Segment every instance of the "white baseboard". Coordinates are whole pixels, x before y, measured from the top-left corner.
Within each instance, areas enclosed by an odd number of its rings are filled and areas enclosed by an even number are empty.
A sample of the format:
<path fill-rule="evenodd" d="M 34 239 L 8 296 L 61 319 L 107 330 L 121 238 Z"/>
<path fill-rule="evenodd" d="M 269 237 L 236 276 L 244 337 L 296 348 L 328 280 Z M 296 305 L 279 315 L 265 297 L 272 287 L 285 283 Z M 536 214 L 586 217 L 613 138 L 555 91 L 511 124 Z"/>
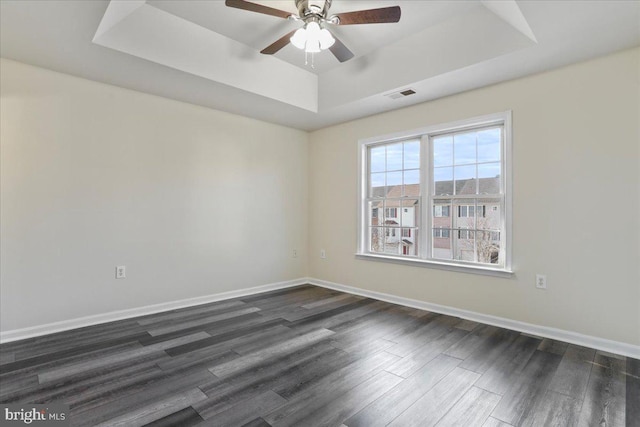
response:
<path fill-rule="evenodd" d="M 582 334 L 575 332 L 537 325 L 461 309 L 359 288 L 314 278 L 308 277 L 194 298 L 89 316 L 21 329 L 0 332 L 0 343 L 4 343 L 114 321 L 203 304 L 307 284 L 311 284 L 326 288 L 363 296 L 391 303 L 462 318 L 543 337 L 571 343 L 633 358 L 640 359 L 640 346 Z"/>
<path fill-rule="evenodd" d="M 566 342 L 633 358 L 640 359 L 640 346 L 606 339 L 554 328 L 527 323 L 509 319 L 427 302 L 359 288 L 308 277 L 305 282 L 315 285 L 348 293 L 355 294 L 396 304 L 466 319 L 542 337 Z"/>
<path fill-rule="evenodd" d="M 187 307 L 200 305 L 218 301 L 266 292 L 301 285 L 308 282 L 303 278 L 226 292 L 210 295 L 174 301 L 130 309 L 116 311 L 67 320 L 19 329 L 0 332 L 0 343 L 5 343 L 54 333 L 89 326 L 146 315 Z"/>

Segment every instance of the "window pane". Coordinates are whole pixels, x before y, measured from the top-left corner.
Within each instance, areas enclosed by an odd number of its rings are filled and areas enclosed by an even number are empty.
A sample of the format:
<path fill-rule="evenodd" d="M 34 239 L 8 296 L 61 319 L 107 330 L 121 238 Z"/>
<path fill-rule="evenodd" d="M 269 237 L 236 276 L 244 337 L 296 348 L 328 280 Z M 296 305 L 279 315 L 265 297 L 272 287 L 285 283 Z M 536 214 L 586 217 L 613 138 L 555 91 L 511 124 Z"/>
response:
<path fill-rule="evenodd" d="M 401 254 L 403 255 L 414 256 L 418 255 L 418 228 L 402 228 L 401 249 Z"/>
<path fill-rule="evenodd" d="M 500 151 L 501 143 L 501 128 L 494 128 L 477 132 L 478 155 L 477 153 L 478 162 L 483 162 L 500 161 L 501 159 Z"/>
<path fill-rule="evenodd" d="M 485 199 L 477 199 L 477 205 L 476 212 L 477 210 L 476 229 L 481 230 L 487 230 L 500 231 L 502 225 L 501 208 L 501 199 L 497 198 L 487 198 Z"/>
<path fill-rule="evenodd" d="M 386 153 L 385 146 L 376 146 L 369 149 L 370 156 L 370 167 L 369 172 L 381 172 L 385 171 Z"/>
<path fill-rule="evenodd" d="M 450 214 L 451 210 L 451 201 L 444 199 L 445 200 L 433 199 L 433 208 L 434 216 L 432 220 L 433 227 L 441 228 L 439 227 L 452 228 L 452 219 Z"/>
<path fill-rule="evenodd" d="M 397 227 L 385 227 L 384 240 L 384 253 L 396 255 L 400 255 L 402 253 L 401 234 L 401 229 Z"/>
<path fill-rule="evenodd" d="M 387 197 L 389 197 L 389 192 L 391 191 L 391 187 L 396 186 L 402 186 L 403 172 L 399 171 L 400 172 L 387 172 L 386 177 L 387 193 Z M 400 197 L 400 193 L 399 192 L 396 197 Z"/>
<path fill-rule="evenodd" d="M 476 178 L 476 165 L 470 165 L 468 166 L 456 166 L 454 171 L 455 181 L 455 194 L 476 194 L 477 191 L 476 186 L 477 181 Z"/>
<path fill-rule="evenodd" d="M 476 163 L 477 159 L 476 154 L 476 131 L 471 133 L 459 134 L 454 136 L 454 157 L 455 165 L 468 164 Z"/>
<path fill-rule="evenodd" d="M 500 163 L 488 163 L 478 165 L 479 189 L 479 194 L 500 194 L 500 181 L 501 167 Z"/>
<path fill-rule="evenodd" d="M 420 184 L 419 186 L 420 178 L 420 170 L 409 170 L 404 172 L 404 185 L 403 196 L 414 197 L 418 197 L 420 194 Z"/>
<path fill-rule="evenodd" d="M 401 143 L 386 145 L 386 170 L 388 171 L 401 170 L 403 161 L 403 144 Z"/>
<path fill-rule="evenodd" d="M 455 228 L 475 229 L 475 200 L 458 199 L 453 201 L 453 210 L 454 214 L 452 218 L 453 222 L 451 227 Z"/>
<path fill-rule="evenodd" d="M 381 146 L 374 146 L 369 149 L 369 197 L 381 199 L 367 202 L 367 214 L 370 252 L 398 255 L 417 254 L 416 244 L 413 240 L 418 232 L 420 186 L 420 139 L 401 142 L 396 142 Z"/>
<path fill-rule="evenodd" d="M 440 167 L 438 168 L 434 168 L 434 195 L 453 195 L 453 167 Z"/>
<path fill-rule="evenodd" d="M 384 197 L 386 192 L 385 183 L 385 173 L 374 173 L 370 175 L 370 180 L 369 197 Z"/>
<path fill-rule="evenodd" d="M 398 209 L 397 205 L 390 202 L 386 202 L 385 205 L 383 221 L 381 225 L 390 226 L 396 226 L 400 224 L 399 222 Z"/>
<path fill-rule="evenodd" d="M 453 165 L 453 136 L 445 136 L 443 137 L 437 137 L 432 140 L 433 148 L 433 163 L 435 167 L 442 166 L 448 166 Z"/>
<path fill-rule="evenodd" d="M 420 183 L 420 170 L 415 169 L 413 170 L 405 170 L 404 173 L 404 184 L 407 185 L 416 185 Z"/>
<path fill-rule="evenodd" d="M 475 253 L 475 241 L 474 230 L 463 228 L 453 229 L 453 239 L 454 250 L 453 259 L 465 261 L 474 261 Z"/>
<path fill-rule="evenodd" d="M 432 257 L 438 259 L 449 260 L 453 259 L 452 243 L 451 234 L 452 234 L 450 229 L 441 229 L 432 229 Z"/>
<path fill-rule="evenodd" d="M 368 225 L 374 227 L 380 225 L 383 217 L 382 213 L 383 207 L 383 202 L 368 202 L 368 217 L 367 221 Z"/>
<path fill-rule="evenodd" d="M 373 252 L 380 253 L 384 252 L 384 238 L 383 240 L 384 233 L 384 229 L 381 227 L 370 227 L 370 251 Z"/>
<path fill-rule="evenodd" d="M 400 218 L 401 219 L 400 223 L 402 227 L 416 227 L 418 224 L 419 214 L 420 216 L 419 208 L 419 204 L 417 199 L 403 199 L 400 204 L 401 204 L 400 213 L 401 213 Z"/>
<path fill-rule="evenodd" d="M 453 259 L 451 232 L 452 225 L 451 206 L 451 200 L 445 199 L 433 199 L 433 210 L 434 215 L 432 219 L 432 254 L 433 258 L 448 260 Z"/>
<path fill-rule="evenodd" d="M 420 169 L 420 140 L 404 142 L 404 169 Z"/>
<path fill-rule="evenodd" d="M 403 186 L 402 187 L 403 171 L 397 172 L 387 172 L 386 177 L 386 192 L 383 197 L 390 198 L 398 198 L 402 196 Z"/>
<path fill-rule="evenodd" d="M 476 238 L 475 242 L 477 254 L 477 262 L 491 264 L 501 264 L 502 262 L 500 258 L 500 241 L 491 238 L 496 236 L 492 233 L 487 231 L 476 231 Z"/>

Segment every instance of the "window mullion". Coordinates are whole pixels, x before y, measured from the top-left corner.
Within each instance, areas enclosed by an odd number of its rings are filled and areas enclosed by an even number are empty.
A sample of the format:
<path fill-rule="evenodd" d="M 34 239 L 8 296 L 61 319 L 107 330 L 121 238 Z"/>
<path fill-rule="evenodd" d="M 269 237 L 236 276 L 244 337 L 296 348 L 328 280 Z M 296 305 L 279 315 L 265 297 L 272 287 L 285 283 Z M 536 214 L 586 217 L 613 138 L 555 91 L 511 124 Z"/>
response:
<path fill-rule="evenodd" d="M 420 172 L 421 194 L 421 214 L 420 212 L 421 221 L 420 246 L 419 257 L 425 259 L 431 258 L 431 242 L 432 238 L 431 233 L 432 224 L 431 201 L 431 178 L 433 175 L 433 168 L 431 160 L 431 145 L 429 135 L 425 135 L 421 138 L 420 163 L 421 167 Z"/>

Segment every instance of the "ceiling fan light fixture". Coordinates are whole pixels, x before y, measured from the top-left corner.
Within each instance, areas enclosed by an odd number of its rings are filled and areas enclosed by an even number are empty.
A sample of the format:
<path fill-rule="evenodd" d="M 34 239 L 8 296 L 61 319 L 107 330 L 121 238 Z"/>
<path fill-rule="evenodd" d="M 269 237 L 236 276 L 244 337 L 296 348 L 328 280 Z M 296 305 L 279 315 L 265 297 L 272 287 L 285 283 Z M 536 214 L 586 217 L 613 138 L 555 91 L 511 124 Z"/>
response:
<path fill-rule="evenodd" d="M 303 50 L 307 53 L 318 53 L 331 47 L 335 43 L 335 39 L 327 29 L 321 28 L 317 22 L 313 21 L 307 23 L 304 27 L 297 30 L 291 38 L 290 41 L 293 45 L 299 49 Z"/>

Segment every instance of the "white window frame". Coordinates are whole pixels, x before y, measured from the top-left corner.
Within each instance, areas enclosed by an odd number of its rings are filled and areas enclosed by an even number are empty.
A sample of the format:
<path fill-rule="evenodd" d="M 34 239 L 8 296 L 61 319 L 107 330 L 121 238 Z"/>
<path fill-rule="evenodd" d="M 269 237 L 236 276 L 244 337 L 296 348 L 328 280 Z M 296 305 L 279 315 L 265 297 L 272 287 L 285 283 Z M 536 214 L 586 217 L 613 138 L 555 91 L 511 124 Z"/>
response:
<path fill-rule="evenodd" d="M 358 214 L 357 258 L 362 259 L 401 263 L 463 272 L 503 276 L 513 275 L 512 262 L 512 185 L 512 111 L 508 111 L 402 132 L 365 139 L 358 141 L 358 189 L 359 193 Z M 429 180 L 431 176 L 432 163 L 430 157 L 430 138 L 442 134 L 475 129 L 500 124 L 503 128 L 501 169 L 504 201 L 504 214 L 502 219 L 501 248 L 504 258 L 504 265 L 498 267 L 485 264 L 433 259 L 430 253 L 429 239 L 433 239 L 431 223 L 434 214 L 428 214 L 432 208 Z M 421 189 L 420 204 L 419 244 L 422 249 L 421 255 L 408 257 L 369 252 L 367 227 L 368 161 L 368 149 L 371 145 L 392 143 L 417 138 L 421 139 L 420 160 Z M 458 213 L 450 209 L 450 216 Z"/>

